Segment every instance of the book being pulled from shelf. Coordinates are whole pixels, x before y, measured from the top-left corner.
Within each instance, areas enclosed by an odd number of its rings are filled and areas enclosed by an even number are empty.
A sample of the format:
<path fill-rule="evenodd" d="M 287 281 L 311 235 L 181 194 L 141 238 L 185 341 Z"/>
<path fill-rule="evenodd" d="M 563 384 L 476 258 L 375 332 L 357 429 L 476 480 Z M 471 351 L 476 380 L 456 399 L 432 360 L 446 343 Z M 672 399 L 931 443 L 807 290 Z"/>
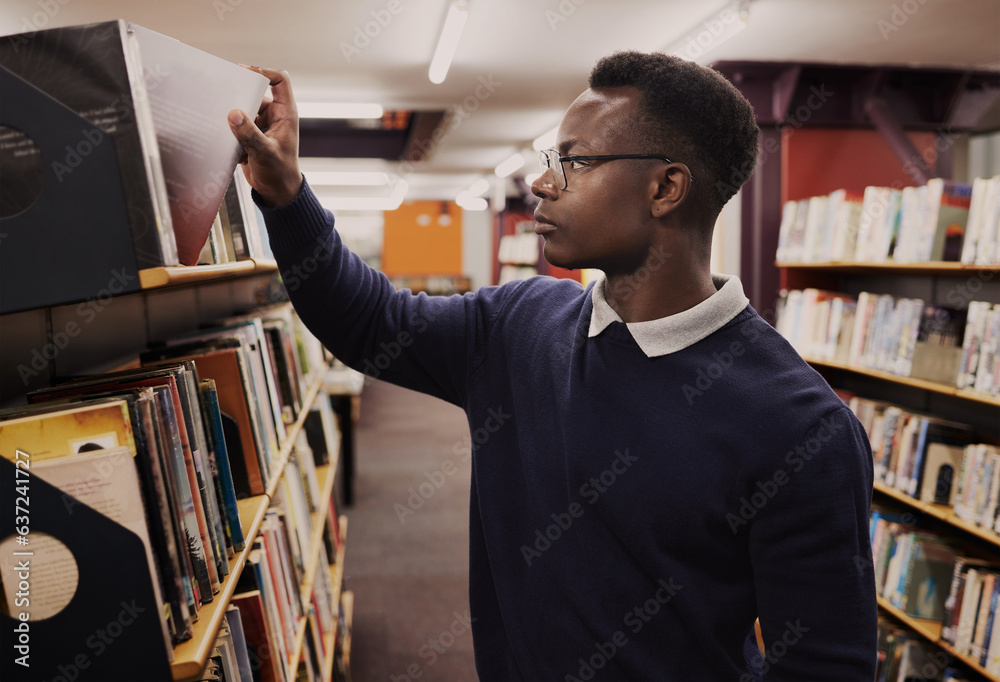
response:
<path fill-rule="evenodd" d="M 133 23 L 118 20 L 85 25 L 54 28 L 8 37 L 0 44 L 0 65 L 80 116 L 94 128 L 81 134 L 81 143 L 98 146 L 106 136 L 114 142 L 119 169 L 108 181 L 109 198 L 116 182 L 123 186 L 137 268 L 195 264 L 211 232 L 241 152 L 225 117 L 234 107 L 255 113 L 269 85 L 266 77 Z M 49 172 L 47 164 L 36 163 L 39 150 L 23 132 L 4 130 L 9 142 L 0 154 L 6 178 L 22 178 L 11 195 L 29 207 L 42 178 L 31 178 Z M 68 174 L 87 167 L 90 147 L 80 146 L 63 166 Z M 5 253 L 17 258 L 31 257 L 5 244 Z M 100 224 L 100 216 L 87 215 L 87 219 Z"/>
<path fill-rule="evenodd" d="M 1000 176 L 988 179 L 980 178 L 969 184 L 934 177 L 922 186 L 901 188 L 868 186 L 860 196 L 842 189 L 823 195 L 784 202 L 780 224 L 776 260 L 782 263 L 862 262 L 867 263 L 916 263 L 941 261 L 983 264 L 1000 264 Z"/>

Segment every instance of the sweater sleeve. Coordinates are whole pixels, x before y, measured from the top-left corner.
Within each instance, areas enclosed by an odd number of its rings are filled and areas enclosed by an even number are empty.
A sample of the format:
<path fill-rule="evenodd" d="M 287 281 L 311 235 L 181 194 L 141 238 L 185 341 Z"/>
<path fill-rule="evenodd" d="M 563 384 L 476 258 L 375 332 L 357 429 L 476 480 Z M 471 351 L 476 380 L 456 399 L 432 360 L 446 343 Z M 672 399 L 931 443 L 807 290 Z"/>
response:
<path fill-rule="evenodd" d="M 264 216 L 270 241 L 285 287 L 295 308 L 304 323 L 335 356 L 349 366 L 370 376 L 436 396 L 459 406 L 465 405 L 469 363 L 474 361 L 489 322 L 496 315 L 503 289 L 486 287 L 475 294 L 440 296 L 414 295 L 408 290 L 396 290 L 384 274 L 375 270 L 346 248 L 334 227 L 334 215 L 323 208 L 306 182 L 297 198 L 284 207 L 268 208 L 255 192 L 254 197 Z"/>
<path fill-rule="evenodd" d="M 768 682 L 799 680 L 873 680 L 875 673 L 877 642 L 877 612 L 874 577 L 868 527 L 873 480 L 871 451 L 864 430 L 846 407 L 829 412 L 782 457 L 778 472 L 766 472 L 755 489 L 764 495 L 756 501 L 762 503 L 750 527 L 749 540 L 761 627 L 765 647 L 764 680 Z"/>

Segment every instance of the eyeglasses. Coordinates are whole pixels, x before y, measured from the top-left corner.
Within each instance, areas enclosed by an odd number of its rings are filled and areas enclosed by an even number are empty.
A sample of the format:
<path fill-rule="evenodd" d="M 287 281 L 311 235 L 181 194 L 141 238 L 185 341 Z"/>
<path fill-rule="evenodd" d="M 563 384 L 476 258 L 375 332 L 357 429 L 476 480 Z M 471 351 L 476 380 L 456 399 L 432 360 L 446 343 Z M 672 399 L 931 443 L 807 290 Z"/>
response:
<path fill-rule="evenodd" d="M 663 155 L 645 154 L 633 154 L 613 155 L 561 156 L 557 149 L 548 149 L 539 152 L 539 163 L 543 174 L 550 168 L 554 169 L 557 187 L 561 190 L 565 190 L 569 186 L 564 163 L 575 164 L 581 162 L 597 160 L 640 159 L 652 159 L 661 160 L 667 163 L 673 162 Z M 572 170 L 578 170 L 576 166 L 571 166 Z M 694 181 L 693 175 L 690 180 Z"/>

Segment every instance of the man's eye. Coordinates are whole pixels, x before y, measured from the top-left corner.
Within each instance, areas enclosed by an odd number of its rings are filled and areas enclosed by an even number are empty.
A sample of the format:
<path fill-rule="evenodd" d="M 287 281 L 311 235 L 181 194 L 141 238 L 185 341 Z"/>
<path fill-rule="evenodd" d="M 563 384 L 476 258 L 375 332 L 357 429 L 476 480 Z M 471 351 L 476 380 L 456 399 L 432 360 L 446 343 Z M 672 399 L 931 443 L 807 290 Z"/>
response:
<path fill-rule="evenodd" d="M 570 170 L 579 170 L 588 167 L 589 165 L 587 162 L 579 160 L 573 159 L 568 162 Z"/>

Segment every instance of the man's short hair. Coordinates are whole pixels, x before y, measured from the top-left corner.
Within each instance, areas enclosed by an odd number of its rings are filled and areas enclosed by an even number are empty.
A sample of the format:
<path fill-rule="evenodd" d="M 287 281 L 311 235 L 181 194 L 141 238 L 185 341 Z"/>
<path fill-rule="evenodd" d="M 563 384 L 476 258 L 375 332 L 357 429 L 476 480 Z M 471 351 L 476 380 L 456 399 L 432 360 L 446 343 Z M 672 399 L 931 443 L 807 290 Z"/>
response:
<path fill-rule="evenodd" d="M 685 163 L 696 179 L 695 186 L 705 185 L 702 195 L 716 214 L 751 175 L 756 164 L 759 130 L 751 104 L 728 80 L 715 70 L 667 54 L 622 51 L 600 59 L 591 72 L 589 83 L 590 88 L 636 87 L 641 93 L 643 114 L 636 131 L 641 143 L 651 147 L 626 152 L 661 153 L 673 160 Z"/>

